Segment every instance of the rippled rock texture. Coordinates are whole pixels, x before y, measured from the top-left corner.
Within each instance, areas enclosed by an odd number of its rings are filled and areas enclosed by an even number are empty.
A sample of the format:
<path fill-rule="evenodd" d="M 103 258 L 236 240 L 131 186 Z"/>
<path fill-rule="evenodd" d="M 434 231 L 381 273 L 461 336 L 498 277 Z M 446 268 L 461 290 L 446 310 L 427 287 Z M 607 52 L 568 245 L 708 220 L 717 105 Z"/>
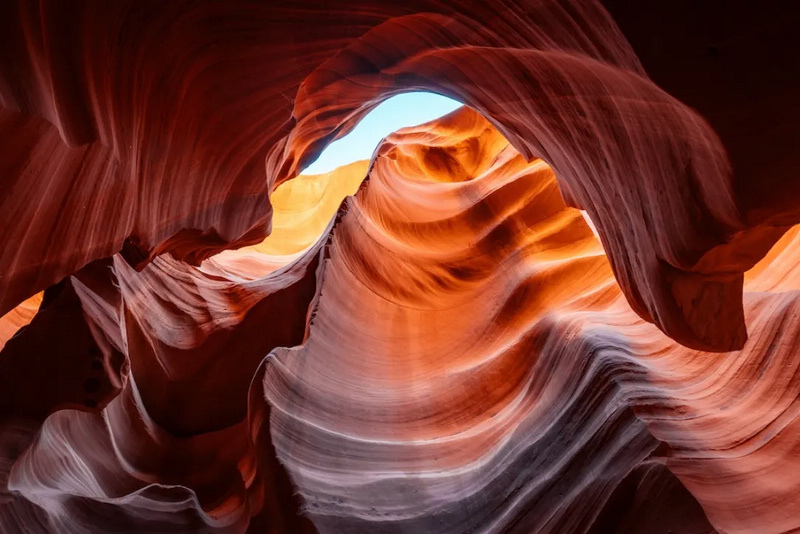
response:
<path fill-rule="evenodd" d="M 0 532 L 143 532 L 521 532 L 787 532 L 800 529 L 800 302 L 800 207 L 796 171 L 797 75 L 790 54 L 800 9 L 761 3 L 754 14 L 742 3 L 639 3 L 585 0 L 353 2 L 322 6 L 317 2 L 18 2 L 0 6 L 0 342 Z M 394 92 L 427 88 L 459 99 L 469 105 L 439 120 L 390 135 L 370 158 L 319 176 L 296 176 L 329 142 L 347 133 L 366 112 Z"/>

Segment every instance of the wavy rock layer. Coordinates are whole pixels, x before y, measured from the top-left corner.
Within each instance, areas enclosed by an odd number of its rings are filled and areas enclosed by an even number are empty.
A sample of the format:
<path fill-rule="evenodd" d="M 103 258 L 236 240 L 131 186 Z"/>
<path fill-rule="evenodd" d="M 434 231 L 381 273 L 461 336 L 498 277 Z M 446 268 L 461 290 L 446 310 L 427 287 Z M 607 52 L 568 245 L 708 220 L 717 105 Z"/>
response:
<path fill-rule="evenodd" d="M 47 511 L 48 532 L 143 531 L 175 532 L 194 531 L 243 532 L 256 514 L 273 501 L 280 467 L 258 460 L 264 453 L 254 450 L 247 421 L 249 385 L 264 355 L 277 346 L 294 346 L 303 340 L 308 304 L 314 293 L 317 258 L 313 248 L 305 257 L 256 281 L 230 280 L 209 274 L 168 257 L 160 257 L 138 273 L 117 257 L 113 262 L 113 280 L 88 271 L 72 280 L 86 316 L 98 338 L 126 357 L 117 373 L 108 373 L 119 382 L 119 392 L 99 410 L 59 410 L 46 419 L 32 447 L 14 464 L 8 487 Z M 291 507 L 272 504 L 273 513 L 264 523 L 281 531 L 290 531 L 280 514 L 291 514 Z"/>
<path fill-rule="evenodd" d="M 438 121 L 391 135 L 377 151 L 365 184 L 346 201 L 315 246 L 261 278 L 222 255 L 197 268 L 164 256 L 137 273 L 119 257 L 101 269 L 88 269 L 71 279 L 94 337 L 125 356 L 116 373 L 120 392 L 97 411 L 60 410 L 46 419 L 31 447 L 13 461 L 8 486 L 15 496 L 0 509 L 5 525 L 34 525 L 33 532 L 155 531 L 396 532 L 645 532 L 665 528 L 680 532 L 784 532 L 798 527 L 795 452 L 798 440 L 796 331 L 798 282 L 790 261 L 800 253 L 797 229 L 787 234 L 747 277 L 746 309 L 755 333 L 742 351 L 720 354 L 692 351 L 672 341 L 629 309 L 602 248 L 579 211 L 565 206 L 552 170 L 541 159 L 529 163 L 479 114 L 465 107 Z"/>
<path fill-rule="evenodd" d="M 429 89 L 458 98 L 485 114 L 526 158 L 540 157 L 553 167 L 567 203 L 586 210 L 595 224 L 623 292 L 637 313 L 683 344 L 718 351 L 742 348 L 746 335 L 741 296 L 742 273 L 753 266 L 789 226 L 800 221 L 794 180 L 773 181 L 770 194 L 750 195 L 764 179 L 750 166 L 735 176 L 722 141 L 703 117 L 649 81 L 634 51 L 601 3 L 593 0 L 466 2 L 458 0 L 401 2 L 360 1 L 337 5 L 210 0 L 174 3 L 121 1 L 99 6 L 85 0 L 66 7 L 56 0 L 37 3 L 6 1 L 0 13 L 3 56 L 0 65 L 0 129 L 7 140 L 0 163 L 4 183 L 0 224 L 5 229 L 0 246 L 0 314 L 90 262 L 119 253 L 137 269 L 163 252 L 196 264 L 221 249 L 259 243 L 269 231 L 271 210 L 268 197 L 274 186 L 295 176 L 326 144 L 345 133 L 380 100 L 401 90 Z M 782 14 L 783 22 L 760 28 L 758 47 L 794 34 L 790 21 L 800 13 L 795 6 Z M 720 124 L 760 146 L 761 120 L 750 114 Z M 698 99 L 697 107 L 725 117 L 748 101 L 743 92 L 744 102 Z M 772 114 L 771 128 L 794 129 L 793 113 Z M 668 9 L 664 20 L 693 16 L 684 2 Z M 706 65 L 708 71 L 737 71 L 736 55 L 719 65 Z M 643 8 L 607 4 L 625 20 Z M 786 110 L 798 110 L 796 100 L 782 100 Z M 732 18 L 750 32 L 749 17 Z M 779 87 L 792 87 L 798 80 L 790 75 Z M 664 65 L 648 56 L 659 74 Z"/>
<path fill-rule="evenodd" d="M 579 211 L 565 207 L 551 169 L 541 161 L 528 162 L 493 128 L 474 111 L 464 109 L 436 123 L 390 136 L 379 150 L 365 187 L 346 204 L 346 212 L 333 234 L 306 343 L 302 347 L 276 350 L 267 360 L 263 390 L 272 409 L 273 438 L 278 456 L 300 489 L 306 511 L 322 532 L 577 532 L 625 529 L 624 512 L 634 515 L 630 486 L 647 493 L 646 483 L 629 481 L 663 468 L 663 447 L 637 415 L 623 384 L 627 374 L 646 375 L 646 367 L 626 354 L 597 355 L 600 337 L 584 334 L 569 316 L 605 306 L 620 295 L 605 256 Z M 712 532 L 701 508 L 678 481 L 662 493 L 643 496 L 651 520 L 664 525 L 676 503 L 685 503 L 690 512 L 680 520 L 681 531 Z M 641 529 L 641 519 L 627 520 Z"/>
<path fill-rule="evenodd" d="M 794 124 L 798 102 L 756 102 L 775 130 L 759 138 L 764 119 L 738 109 L 761 92 L 708 87 L 694 96 L 669 77 L 671 54 L 650 54 L 633 22 L 641 8 L 589 0 L 349 2 L 335 6 L 243 1 L 71 3 L 16 1 L 0 5 L 0 306 L 3 347 L 0 351 L 0 530 L 11 532 L 649 532 L 783 532 L 800 530 L 800 385 L 797 353 L 800 238 L 797 186 L 787 176 L 797 159 L 771 140 Z M 431 89 L 460 99 L 472 107 L 388 137 L 371 159 L 325 176 L 294 178 L 301 168 L 384 97 L 408 89 Z M 775 24 L 740 16 L 759 49 L 787 39 L 795 13 L 789 7 Z M 741 142 L 749 136 L 755 153 L 776 155 L 763 181 Z M 653 10 L 679 20 L 689 2 Z M 796 79 L 767 70 L 788 95 Z M 740 50 L 705 71 L 727 72 Z M 44 289 L 40 307 L 22 302 Z M 652 67 L 669 93 L 647 78 Z M 725 17 L 720 35 L 737 26 Z"/>
<path fill-rule="evenodd" d="M 271 406 L 275 448 L 304 496 L 306 510 L 322 531 L 553 532 L 632 530 L 673 523 L 675 531 L 784 532 L 800 528 L 796 456 L 800 420 L 794 405 L 800 389 L 797 358 L 798 278 L 794 266 L 799 250 L 797 229 L 791 230 L 747 276 L 745 307 L 754 333 L 742 351 L 719 355 L 687 350 L 639 319 L 627 305 L 611 275 L 610 267 L 579 212 L 563 205 L 551 171 L 541 162 L 527 163 L 473 112 L 463 111 L 435 125 L 391 136 L 379 151 L 366 188 L 347 204 L 347 214 L 334 232 L 308 339 L 302 347 L 276 350 L 268 360 L 263 389 Z M 618 500 L 638 476 L 647 512 L 618 509 Z M 664 493 L 648 494 L 646 478 L 657 472 L 664 465 L 682 482 L 654 484 Z M 678 521 L 674 515 L 677 505 L 688 510 Z"/>

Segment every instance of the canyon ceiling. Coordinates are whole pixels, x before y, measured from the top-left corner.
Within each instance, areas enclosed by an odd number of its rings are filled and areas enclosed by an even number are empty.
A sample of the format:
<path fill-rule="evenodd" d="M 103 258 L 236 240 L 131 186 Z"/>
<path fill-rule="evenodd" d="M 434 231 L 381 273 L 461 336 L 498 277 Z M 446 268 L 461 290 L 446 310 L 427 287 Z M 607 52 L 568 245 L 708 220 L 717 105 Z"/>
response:
<path fill-rule="evenodd" d="M 430 533 L 512 532 L 771 533 L 800 531 L 800 199 L 800 3 L 791 1 L 655 0 L 162 1 L 2 0 L 0 12 L 0 532 Z M 467 104 L 442 118 L 388 135 L 370 158 L 319 176 L 297 176 L 330 143 L 348 133 L 367 112 L 393 94 L 419 90 L 441 93 Z"/>

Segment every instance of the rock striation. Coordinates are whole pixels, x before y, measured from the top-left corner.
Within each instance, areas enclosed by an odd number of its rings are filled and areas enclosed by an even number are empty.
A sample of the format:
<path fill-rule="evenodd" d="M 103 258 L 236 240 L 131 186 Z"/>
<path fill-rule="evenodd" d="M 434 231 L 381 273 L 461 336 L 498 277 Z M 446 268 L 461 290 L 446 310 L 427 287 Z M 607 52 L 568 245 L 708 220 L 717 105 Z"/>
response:
<path fill-rule="evenodd" d="M 0 383 L 0 532 L 438 532 L 788 532 L 800 529 L 800 393 L 798 345 L 800 243 L 796 154 L 775 140 L 795 141 L 798 81 L 787 64 L 797 6 L 748 18 L 737 3 L 720 21 L 705 59 L 686 60 L 696 76 L 685 76 L 673 62 L 690 56 L 709 13 L 684 2 L 653 2 L 649 8 L 614 0 L 348 2 L 337 5 L 243 1 L 71 3 L 17 0 L 0 4 Z M 433 90 L 468 104 L 444 118 L 387 136 L 370 159 L 318 176 L 298 176 L 303 167 L 383 99 L 407 90 Z M 760 73 L 731 88 L 723 84 L 738 59 L 752 59 L 773 44 L 787 45 Z M 649 36 L 676 53 L 656 54 Z"/>

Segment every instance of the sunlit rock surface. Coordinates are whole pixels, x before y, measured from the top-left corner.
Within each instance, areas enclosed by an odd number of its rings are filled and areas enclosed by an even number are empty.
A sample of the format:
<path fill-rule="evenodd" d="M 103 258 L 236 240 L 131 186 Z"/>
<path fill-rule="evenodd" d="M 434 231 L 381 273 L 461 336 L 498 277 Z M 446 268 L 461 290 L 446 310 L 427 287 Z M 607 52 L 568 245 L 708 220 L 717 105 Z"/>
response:
<path fill-rule="evenodd" d="M 791 68 L 798 6 L 749 14 L 734 1 L 720 15 L 682 2 L 635 3 L 583 0 L 503 2 L 350 2 L 322 7 L 313 2 L 19 2 L 0 5 L 0 342 L 0 532 L 42 532 L 787 532 L 800 529 L 799 270 L 800 247 L 796 141 L 798 73 Z M 470 105 L 436 121 L 390 135 L 371 158 L 316 177 L 296 176 L 330 141 L 345 134 L 366 112 L 393 92 L 428 88 Z M 698 31 L 712 26 L 709 45 Z"/>
<path fill-rule="evenodd" d="M 0 318 L 0 351 L 5 346 L 6 342 L 14 336 L 20 328 L 30 323 L 30 322 L 36 314 L 42 301 L 42 293 L 38 293 L 18 305 L 13 309 Z"/>
<path fill-rule="evenodd" d="M 261 243 L 232 250 L 226 250 L 203 262 L 202 269 L 207 273 L 246 279 L 256 279 L 274 271 L 296 260 L 306 253 L 307 249 L 315 244 L 337 212 L 344 197 L 355 193 L 366 176 L 369 160 L 363 160 L 344 165 L 328 173 L 317 175 L 302 175 L 282 184 L 276 189 L 271 198 L 274 210 L 271 233 Z"/>

